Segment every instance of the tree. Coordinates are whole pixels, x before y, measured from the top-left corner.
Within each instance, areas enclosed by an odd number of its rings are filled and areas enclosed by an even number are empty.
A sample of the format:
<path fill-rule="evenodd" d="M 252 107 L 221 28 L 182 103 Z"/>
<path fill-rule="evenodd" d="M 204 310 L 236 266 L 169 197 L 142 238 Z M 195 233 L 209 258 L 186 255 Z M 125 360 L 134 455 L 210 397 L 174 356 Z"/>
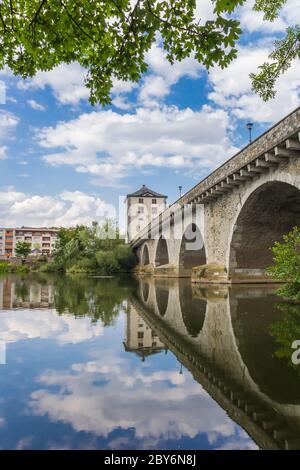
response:
<path fill-rule="evenodd" d="M 104 105 L 111 103 L 110 92 L 115 79 L 138 81 L 143 73 L 147 71 L 146 54 L 159 35 L 170 63 L 192 56 L 208 69 L 215 64 L 225 68 L 237 55 L 236 44 L 241 34 L 240 22 L 233 17 L 238 6 L 245 4 L 247 0 L 205 0 L 214 4 L 215 18 L 202 24 L 195 19 L 196 0 L 135 0 L 134 4 L 131 0 L 1 0 L 0 5 L 0 69 L 7 65 L 16 74 L 26 78 L 34 76 L 37 72 L 50 70 L 62 63 L 70 63 L 76 61 L 87 70 L 86 85 L 90 91 L 90 102 L 95 105 L 98 101 Z M 252 76 L 253 88 L 266 100 L 274 96 L 275 79 L 288 68 L 292 60 L 300 55 L 299 27 L 288 29 L 284 40 L 276 43 L 275 50 L 270 56 L 271 62 L 263 64 L 259 73 Z M 278 16 L 280 9 L 288 0 L 255 0 L 254 10 L 265 12 L 265 21 L 272 21 Z"/>
<path fill-rule="evenodd" d="M 15 253 L 17 257 L 23 258 L 27 258 L 31 251 L 31 245 L 25 241 L 18 241 L 18 242 L 15 248 Z"/>
<path fill-rule="evenodd" d="M 283 242 L 275 242 L 275 243 L 272 249 L 274 257 L 274 265 L 267 270 L 274 278 L 280 281 L 284 281 L 286 283 L 279 291 L 280 294 L 295 301 L 300 301 L 300 230 L 298 227 L 294 227 L 289 233 L 283 236 Z"/>

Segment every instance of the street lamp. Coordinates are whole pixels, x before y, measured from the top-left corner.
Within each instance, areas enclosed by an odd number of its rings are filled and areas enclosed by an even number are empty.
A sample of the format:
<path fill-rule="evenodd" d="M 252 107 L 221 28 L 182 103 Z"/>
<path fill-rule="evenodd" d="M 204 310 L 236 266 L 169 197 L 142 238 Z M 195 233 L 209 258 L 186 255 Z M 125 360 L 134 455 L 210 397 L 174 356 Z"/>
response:
<path fill-rule="evenodd" d="M 246 126 L 249 132 L 249 142 L 251 145 L 252 139 L 252 135 L 253 123 L 250 122 L 246 124 Z"/>

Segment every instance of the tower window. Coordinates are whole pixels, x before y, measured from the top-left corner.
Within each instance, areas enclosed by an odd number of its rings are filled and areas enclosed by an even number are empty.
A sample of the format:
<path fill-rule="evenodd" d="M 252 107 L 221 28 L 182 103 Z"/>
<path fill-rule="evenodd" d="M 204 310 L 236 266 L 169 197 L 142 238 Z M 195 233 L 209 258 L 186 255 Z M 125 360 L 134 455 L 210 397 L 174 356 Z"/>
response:
<path fill-rule="evenodd" d="M 143 198 L 139 198 L 139 203 L 143 203 Z"/>

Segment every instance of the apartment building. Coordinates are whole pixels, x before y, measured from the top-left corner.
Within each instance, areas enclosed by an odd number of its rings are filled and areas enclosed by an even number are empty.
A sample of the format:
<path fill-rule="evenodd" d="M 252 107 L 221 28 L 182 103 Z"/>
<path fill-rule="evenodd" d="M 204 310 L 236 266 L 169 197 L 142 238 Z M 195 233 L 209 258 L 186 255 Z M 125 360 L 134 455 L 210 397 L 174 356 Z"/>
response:
<path fill-rule="evenodd" d="M 25 241 L 30 244 L 31 250 L 33 254 L 39 254 L 50 255 L 54 249 L 57 238 L 58 229 L 54 228 L 47 228 L 43 227 L 39 228 L 27 227 L 23 227 L 19 228 L 0 228 L 0 256 L 9 258 L 15 256 L 15 250 L 16 246 L 19 241 Z"/>

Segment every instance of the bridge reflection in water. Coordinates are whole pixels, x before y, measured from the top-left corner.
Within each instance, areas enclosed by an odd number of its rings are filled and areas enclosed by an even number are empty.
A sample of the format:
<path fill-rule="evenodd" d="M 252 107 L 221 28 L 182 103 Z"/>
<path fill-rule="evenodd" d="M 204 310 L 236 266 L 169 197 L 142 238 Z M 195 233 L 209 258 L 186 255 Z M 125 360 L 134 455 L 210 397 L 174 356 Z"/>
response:
<path fill-rule="evenodd" d="M 242 286 L 237 287 L 219 286 L 204 287 L 191 285 L 189 280 L 179 279 L 160 279 L 158 284 L 151 276 L 140 279 L 137 294 L 131 295 L 128 316 L 128 323 L 133 315 L 137 315 L 152 331 L 152 336 L 148 338 L 148 344 L 144 344 L 142 339 L 130 348 L 130 328 L 127 322 L 127 348 L 131 350 L 142 351 L 142 356 L 167 349 L 171 350 L 182 364 L 191 372 L 193 376 L 236 422 L 243 427 L 262 449 L 300 449 L 300 366 L 293 366 L 291 362 L 292 349 L 285 344 L 288 337 L 292 337 L 292 332 L 287 330 L 289 323 L 284 321 L 284 315 L 273 287 L 263 286 L 256 287 Z"/>

